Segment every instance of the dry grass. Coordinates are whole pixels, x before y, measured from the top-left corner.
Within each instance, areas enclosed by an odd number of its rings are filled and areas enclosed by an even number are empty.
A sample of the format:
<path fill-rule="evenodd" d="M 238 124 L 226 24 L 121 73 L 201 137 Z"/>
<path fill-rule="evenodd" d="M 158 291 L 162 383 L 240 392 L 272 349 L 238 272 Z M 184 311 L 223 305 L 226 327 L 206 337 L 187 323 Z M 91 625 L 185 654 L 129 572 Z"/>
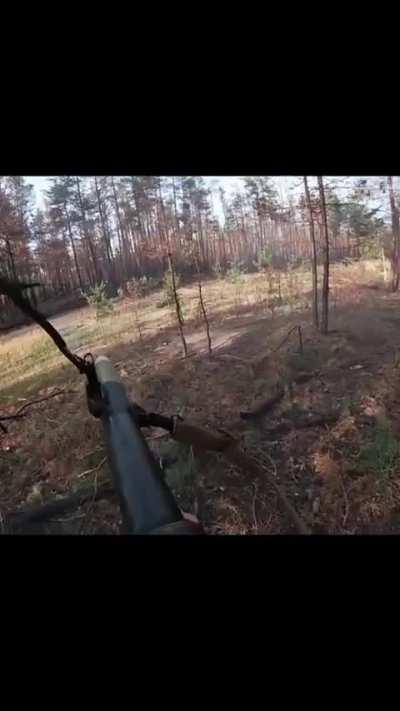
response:
<path fill-rule="evenodd" d="M 212 323 L 241 319 L 247 316 L 262 315 L 269 316 L 272 320 L 280 315 L 299 314 L 310 309 L 311 287 L 311 277 L 309 271 L 303 268 L 281 276 L 282 304 L 280 308 L 276 305 L 277 285 L 271 293 L 270 282 L 264 274 L 241 275 L 239 283 L 228 280 L 207 280 L 204 285 L 205 299 Z M 111 315 L 97 321 L 93 309 L 87 307 L 53 319 L 55 326 L 59 327 L 70 348 L 80 353 L 90 349 L 95 352 L 118 343 L 123 344 L 136 342 L 138 337 L 133 306 L 129 299 L 118 303 Z M 0 359 L 2 370 L 0 394 L 2 388 L 36 376 L 40 379 L 40 375 L 62 364 L 64 360 L 50 339 L 36 326 L 21 329 L 13 334 L 0 337 Z M 355 304 L 364 300 L 358 285 L 362 283 L 371 286 L 382 280 L 381 260 L 371 260 L 346 267 L 333 265 L 332 273 L 334 312 L 338 305 Z M 174 325 L 174 315 L 168 307 L 156 308 L 156 304 L 160 301 L 160 293 L 156 293 L 140 300 L 139 317 L 144 338 L 151 338 L 159 331 Z M 197 289 L 194 285 L 181 288 L 185 322 L 189 326 L 200 324 Z M 271 310 L 271 303 L 275 303 L 275 307 Z"/>
<path fill-rule="evenodd" d="M 327 339 L 314 334 L 310 324 L 311 275 L 305 268 L 280 276 L 281 305 L 277 305 L 277 279 L 268 279 L 265 274 L 241 275 L 239 279 L 204 280 L 203 289 L 215 353 L 230 355 L 229 360 L 208 357 L 205 329 L 199 317 L 197 285 L 180 287 L 188 347 L 199 356 L 184 361 L 174 315 L 168 307 L 158 308 L 160 292 L 140 299 L 137 310 L 143 341 L 139 337 L 133 305 L 128 299 L 118 302 L 110 316 L 98 321 L 89 307 L 52 319 L 72 349 L 80 352 L 107 353 L 119 369 L 130 394 L 148 407 L 166 413 L 178 412 L 204 426 L 223 427 L 238 420 L 238 413 L 265 399 L 278 380 L 288 382 L 296 372 L 317 371 L 323 374 L 306 385 L 298 386 L 266 422 L 241 432 L 247 446 L 266 462 L 272 454 L 289 497 L 312 529 L 352 533 L 376 520 L 383 521 L 398 504 L 400 470 L 390 436 L 377 434 L 377 441 L 363 423 L 362 403 L 382 386 L 382 398 L 394 403 L 388 418 L 396 424 L 396 390 L 393 386 L 399 360 L 400 340 L 397 336 L 399 297 L 384 290 L 382 261 L 369 261 L 348 266 L 332 265 L 331 326 L 334 331 Z M 50 496 L 78 486 L 82 472 L 96 469 L 105 455 L 98 423 L 87 413 L 83 382 L 40 329 L 34 326 L 0 337 L 0 407 L 2 411 L 21 404 L 20 398 L 27 398 L 52 386 L 74 387 L 75 395 L 35 407 L 29 417 L 10 426 L 10 434 L 1 438 L 0 465 L 1 472 L 0 513 L 22 504 L 31 495 Z M 265 482 L 253 482 L 213 455 L 206 458 L 186 452 L 163 440 L 150 443 L 156 452 L 178 459 L 168 476 L 183 509 L 191 512 L 198 505 L 207 530 L 216 533 L 290 533 L 291 526 Z M 271 441 L 263 428 L 278 422 L 287 409 L 294 412 L 298 411 L 341 409 L 337 428 L 294 431 Z M 90 519 L 81 530 L 115 533 L 119 514 L 115 504 L 98 502 L 91 510 Z M 272 353 L 289 329 L 298 323 L 303 327 L 304 357 L 298 356 L 296 339 L 290 339 L 276 355 Z M 372 462 L 381 462 L 386 476 L 374 474 Z"/>

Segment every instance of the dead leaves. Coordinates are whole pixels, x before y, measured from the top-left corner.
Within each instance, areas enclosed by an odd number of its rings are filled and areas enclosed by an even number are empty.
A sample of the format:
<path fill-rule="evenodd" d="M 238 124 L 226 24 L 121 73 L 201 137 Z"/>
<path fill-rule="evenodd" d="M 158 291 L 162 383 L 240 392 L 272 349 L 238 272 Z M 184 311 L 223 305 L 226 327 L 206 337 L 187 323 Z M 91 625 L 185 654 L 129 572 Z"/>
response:
<path fill-rule="evenodd" d="M 368 417 L 374 418 L 378 424 L 384 424 L 386 420 L 387 416 L 386 409 L 384 405 L 379 403 L 374 397 L 366 397 L 362 403 L 361 408 L 364 414 Z"/>
<path fill-rule="evenodd" d="M 312 458 L 313 465 L 315 470 L 319 477 L 325 481 L 332 479 L 340 475 L 340 467 L 337 461 L 334 460 L 332 456 L 329 452 L 324 453 L 316 452 Z"/>
<path fill-rule="evenodd" d="M 23 442 L 23 438 L 21 434 L 17 433 L 8 433 L 0 436 L 0 451 L 7 452 L 13 452 L 18 450 L 22 446 Z"/>
<path fill-rule="evenodd" d="M 331 433 L 332 437 L 336 440 L 340 440 L 349 437 L 357 432 L 354 416 L 348 416 L 340 419 L 334 427 L 332 428 Z"/>

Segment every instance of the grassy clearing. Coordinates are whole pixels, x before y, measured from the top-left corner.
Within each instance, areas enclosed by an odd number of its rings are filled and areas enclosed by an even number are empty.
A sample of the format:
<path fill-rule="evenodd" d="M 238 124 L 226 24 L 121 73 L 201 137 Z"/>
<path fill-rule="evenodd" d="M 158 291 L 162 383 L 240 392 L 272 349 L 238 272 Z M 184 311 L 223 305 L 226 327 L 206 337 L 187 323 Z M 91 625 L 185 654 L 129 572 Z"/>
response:
<path fill-rule="evenodd" d="M 204 293 L 211 323 L 243 318 L 247 315 L 268 316 L 273 321 L 280 317 L 288 318 L 308 312 L 311 306 L 311 274 L 303 267 L 280 276 L 280 298 L 278 303 L 278 280 L 263 273 L 248 275 L 237 271 L 223 279 L 205 280 Z M 96 321 L 95 308 L 81 309 L 68 315 L 64 319 L 68 325 L 61 330 L 70 348 L 79 352 L 87 350 L 134 342 L 138 340 L 137 325 L 132 301 L 126 300 L 118 304 L 112 313 Z M 0 338 L 0 359 L 2 374 L 0 389 L 34 376 L 40 377 L 42 373 L 63 363 L 63 358 L 52 342 L 37 326 L 14 333 L 12 337 L 4 336 Z M 368 282 L 370 286 L 382 279 L 382 264 L 380 260 L 372 260 L 347 267 L 332 265 L 332 309 L 334 315 L 339 305 L 354 304 L 359 300 L 359 284 Z M 148 338 L 154 336 L 158 331 L 174 324 L 174 311 L 167 303 L 162 309 L 156 307 L 162 300 L 163 292 L 156 292 L 151 295 L 140 299 L 138 309 L 143 335 Z M 189 328 L 199 323 L 199 306 L 196 286 L 181 287 L 185 322 Z M 354 298 L 353 290 L 357 290 L 358 298 Z M 57 317 L 54 321 L 57 327 Z"/>

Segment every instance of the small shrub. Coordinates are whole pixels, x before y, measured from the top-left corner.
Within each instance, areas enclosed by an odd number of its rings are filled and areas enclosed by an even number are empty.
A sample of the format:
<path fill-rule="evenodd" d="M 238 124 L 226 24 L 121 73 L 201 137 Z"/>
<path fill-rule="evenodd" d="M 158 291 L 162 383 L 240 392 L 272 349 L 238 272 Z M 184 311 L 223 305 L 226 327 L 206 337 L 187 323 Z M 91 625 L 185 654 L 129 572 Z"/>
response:
<path fill-rule="evenodd" d="M 226 274 L 228 280 L 233 284 L 237 285 L 242 283 L 243 279 L 243 275 L 240 264 L 236 264 L 229 268 Z"/>
<path fill-rule="evenodd" d="M 129 295 L 133 297 L 143 297 L 147 295 L 157 287 L 157 280 L 152 277 L 143 276 L 139 278 L 133 278 L 127 282 L 127 286 Z"/>
<path fill-rule="evenodd" d="M 362 259 L 377 259 L 381 258 L 382 250 L 382 246 L 380 240 L 375 238 L 370 238 L 362 241 L 361 248 L 361 255 Z"/>
<path fill-rule="evenodd" d="M 253 263 L 257 271 L 262 271 L 270 267 L 272 263 L 272 257 L 273 257 L 271 248 L 264 248 L 258 252 L 256 259 Z"/>
<path fill-rule="evenodd" d="M 255 291 L 255 301 L 258 306 L 262 308 L 267 304 L 267 298 L 266 294 L 265 287 L 260 285 L 261 284 L 256 284 Z"/>
<path fill-rule="evenodd" d="M 96 311 L 96 319 L 102 318 L 108 315 L 113 309 L 113 304 L 107 295 L 107 286 L 103 281 L 86 292 L 81 292 L 89 305 L 94 307 Z"/>
<path fill-rule="evenodd" d="M 212 267 L 212 272 L 214 277 L 218 279 L 222 279 L 224 275 L 224 271 L 222 265 L 218 263 Z"/>
<path fill-rule="evenodd" d="M 394 469 L 400 458 L 400 443 L 396 438 L 390 428 L 389 424 L 382 424 L 375 428 L 371 441 L 361 450 L 359 461 L 361 465 L 374 472 L 377 476 L 379 480 L 384 481 L 392 474 Z"/>
<path fill-rule="evenodd" d="M 143 286 L 141 282 L 141 279 L 132 278 L 132 279 L 128 281 L 126 285 L 128 293 L 130 297 L 136 298 L 140 297 L 144 295 L 144 291 Z"/>
<path fill-rule="evenodd" d="M 267 307 L 268 309 L 271 313 L 272 318 L 274 318 L 275 311 L 281 304 L 281 300 L 276 296 L 272 296 L 270 295 L 267 300 Z"/>

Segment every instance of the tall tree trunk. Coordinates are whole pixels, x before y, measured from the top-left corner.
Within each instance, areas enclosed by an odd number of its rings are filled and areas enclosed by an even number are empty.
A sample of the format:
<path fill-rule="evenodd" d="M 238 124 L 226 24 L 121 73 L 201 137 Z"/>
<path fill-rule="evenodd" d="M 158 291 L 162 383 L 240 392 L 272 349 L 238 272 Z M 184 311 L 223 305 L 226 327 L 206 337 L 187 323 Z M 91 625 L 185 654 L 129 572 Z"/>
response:
<path fill-rule="evenodd" d="M 329 242 L 326 207 L 323 180 L 322 176 L 318 176 L 318 182 L 321 205 L 323 242 L 323 254 L 324 258 L 323 267 L 322 302 L 321 325 L 321 334 L 327 334 L 328 330 L 329 297 Z"/>
<path fill-rule="evenodd" d="M 179 221 L 178 217 L 177 202 L 176 190 L 175 177 L 172 177 L 173 202 L 174 206 L 175 228 L 176 226 L 176 236 L 179 236 L 180 232 Z"/>
<path fill-rule="evenodd" d="M 66 277 L 65 281 L 68 286 L 69 290 L 73 289 L 74 283 L 72 272 L 70 256 L 68 250 L 68 243 L 66 233 L 64 228 L 62 231 L 62 237 L 65 250 L 66 254 L 68 257 L 68 261 L 66 261 L 65 268 Z"/>
<path fill-rule="evenodd" d="M 308 209 L 311 247 L 312 284 L 313 296 L 313 303 L 312 305 L 313 321 L 314 326 L 317 330 L 319 325 L 318 310 L 318 285 L 317 262 L 317 257 L 315 233 L 314 221 L 313 216 L 309 189 L 308 185 L 307 176 L 304 176 L 304 184 L 307 208 Z"/>
<path fill-rule="evenodd" d="M 122 285 L 123 290 L 126 290 L 126 283 L 128 277 L 128 258 L 126 241 L 126 237 L 122 220 L 120 212 L 120 208 L 116 189 L 114 179 L 112 176 L 111 181 L 116 215 L 119 228 L 120 250 L 121 254 L 120 256 L 123 263 L 122 272 L 125 276 L 125 279 L 121 280 L 124 282 Z"/>
<path fill-rule="evenodd" d="M 184 336 L 183 329 L 183 321 L 181 305 L 178 293 L 177 292 L 175 276 L 175 272 L 172 254 L 168 252 L 168 257 L 171 275 L 172 281 L 172 286 L 175 304 L 177 320 L 185 357 L 187 357 L 188 353 L 187 344 Z"/>
<path fill-rule="evenodd" d="M 400 235 L 399 212 L 396 202 L 393 187 L 393 181 L 392 176 L 388 176 L 389 197 L 391 210 L 392 230 L 393 239 L 392 264 L 392 291 L 394 292 L 399 289 L 400 274 Z"/>
<path fill-rule="evenodd" d="M 94 176 L 95 185 L 95 189 L 100 219 L 102 229 L 103 241 L 105 248 L 107 263 L 105 266 L 105 270 L 107 273 L 108 288 L 110 295 L 115 296 L 117 295 L 117 286 L 115 276 L 115 269 L 109 231 L 104 214 L 100 190 L 96 176 Z"/>
<path fill-rule="evenodd" d="M 86 215 L 82 199 L 80 188 L 80 180 L 77 175 L 76 180 L 78 199 L 81 212 L 83 226 L 83 230 L 87 244 L 90 255 L 92 259 L 95 276 L 95 282 L 101 281 L 101 276 L 92 239 L 87 228 Z"/>
<path fill-rule="evenodd" d="M 158 191 L 163 228 L 165 239 L 167 245 L 168 251 L 171 251 L 170 237 L 169 233 L 168 222 L 166 214 L 163 196 L 162 192 L 161 179 L 160 177 L 158 187 Z"/>
<path fill-rule="evenodd" d="M 96 196 L 101 224 L 102 227 L 103 239 L 106 250 L 106 254 L 108 262 L 111 266 L 112 260 L 112 255 L 109 235 L 106 227 L 102 205 L 101 198 L 100 190 L 98 184 L 97 178 L 98 177 L 94 176 Z"/>
<path fill-rule="evenodd" d="M 143 225 L 141 214 L 141 208 L 138 193 L 135 184 L 134 180 L 134 176 L 131 176 L 132 193 L 136 215 L 141 244 L 141 248 L 145 246 L 146 237 Z M 142 252 L 142 248 L 140 251 Z"/>
<path fill-rule="evenodd" d="M 64 203 L 64 211 L 67 225 L 68 233 L 72 249 L 75 268 L 77 273 L 78 280 L 80 289 L 83 290 L 84 286 L 82 280 L 79 264 L 77 257 L 75 242 L 73 237 L 71 225 L 68 211 L 66 203 Z"/>
<path fill-rule="evenodd" d="M 17 275 L 16 271 L 14 255 L 11 246 L 10 242 L 8 238 L 6 238 L 5 241 L 9 260 L 10 270 L 12 274 L 14 281 L 17 281 Z"/>
<path fill-rule="evenodd" d="M 226 252 L 225 235 L 224 228 L 220 227 L 219 228 L 220 239 L 220 243 L 222 246 L 221 250 L 220 248 L 219 259 L 219 263 L 221 266 L 221 261 L 223 269 L 226 269 L 227 259 Z M 222 254 L 222 260 L 221 259 L 221 252 Z"/>

